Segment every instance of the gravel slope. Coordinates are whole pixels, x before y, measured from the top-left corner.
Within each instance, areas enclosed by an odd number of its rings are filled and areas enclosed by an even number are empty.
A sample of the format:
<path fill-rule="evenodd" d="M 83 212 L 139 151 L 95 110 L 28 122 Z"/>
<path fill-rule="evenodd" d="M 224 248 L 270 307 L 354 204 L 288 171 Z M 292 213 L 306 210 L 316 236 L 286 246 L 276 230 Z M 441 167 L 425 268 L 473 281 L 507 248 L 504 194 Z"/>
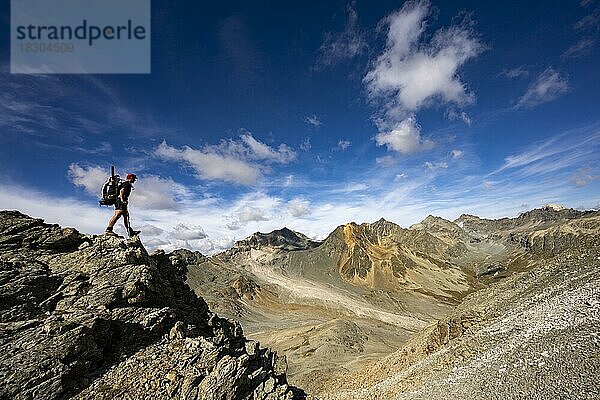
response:
<path fill-rule="evenodd" d="M 356 374 L 349 375 L 326 386 L 319 398 L 326 399 L 514 399 L 595 399 L 600 398 L 597 376 L 600 372 L 600 254 L 597 247 L 582 252 L 570 251 L 548 260 L 542 260 L 528 272 L 520 273 L 469 296 L 445 322 L 447 331 L 431 327 L 415 337 L 401 350 Z"/>

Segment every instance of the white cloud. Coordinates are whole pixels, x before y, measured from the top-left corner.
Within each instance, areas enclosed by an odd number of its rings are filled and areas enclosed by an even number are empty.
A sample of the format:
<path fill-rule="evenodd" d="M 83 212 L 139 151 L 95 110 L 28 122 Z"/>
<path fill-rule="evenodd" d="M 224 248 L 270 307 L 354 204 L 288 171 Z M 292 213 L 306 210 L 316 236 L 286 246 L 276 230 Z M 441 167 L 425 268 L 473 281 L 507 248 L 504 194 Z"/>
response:
<path fill-rule="evenodd" d="M 310 204 L 308 201 L 301 198 L 296 198 L 291 200 L 287 204 L 288 212 L 294 217 L 300 217 L 311 214 Z"/>
<path fill-rule="evenodd" d="M 144 245 L 149 248 L 155 248 L 170 244 L 166 241 L 158 238 L 153 238 L 145 240 L 144 241 Z M 142 234 L 143 236 L 143 231 Z"/>
<path fill-rule="evenodd" d="M 149 237 L 161 235 L 164 231 L 164 230 L 154 225 L 150 224 L 147 224 L 140 227 L 142 237 L 143 236 L 149 236 Z"/>
<path fill-rule="evenodd" d="M 388 149 L 404 154 L 411 154 L 430 149 L 435 145 L 432 140 L 421 138 L 420 127 L 417 125 L 415 117 L 410 117 L 400 122 L 393 130 L 386 132 L 380 132 L 376 135 L 375 139 L 378 146 L 386 145 Z"/>
<path fill-rule="evenodd" d="M 347 17 L 345 26 L 343 31 L 335 34 L 329 32 L 325 33 L 323 42 L 318 51 L 316 66 L 317 69 L 323 66 L 331 66 L 337 64 L 338 62 L 351 59 L 361 54 L 366 50 L 367 46 L 364 32 L 357 26 L 358 15 L 355 9 L 355 3 L 353 2 L 346 6 Z"/>
<path fill-rule="evenodd" d="M 208 237 L 204 231 L 201 226 L 188 226 L 182 223 L 176 225 L 173 230 L 170 234 L 172 236 L 176 239 L 188 241 L 191 240 L 195 240 L 204 239 Z"/>
<path fill-rule="evenodd" d="M 343 194 L 344 193 L 348 193 L 364 191 L 368 189 L 369 189 L 369 185 L 365 183 L 351 183 L 347 185 L 342 189 Z"/>
<path fill-rule="evenodd" d="M 488 180 L 484 180 L 482 184 L 483 189 L 488 190 L 490 190 L 495 189 L 498 182 Z"/>
<path fill-rule="evenodd" d="M 453 159 L 458 159 L 463 157 L 464 155 L 464 151 L 462 150 L 454 149 L 453 151 L 452 149 L 451 155 Z"/>
<path fill-rule="evenodd" d="M 135 185 L 135 190 L 132 196 L 133 201 L 141 207 L 158 210 L 173 209 L 178 208 L 177 198 L 189 196 L 189 191 L 182 185 L 175 182 L 170 178 L 163 178 L 151 175 L 144 175 L 139 178 Z"/>
<path fill-rule="evenodd" d="M 472 122 L 471 118 L 466 112 L 462 111 L 458 111 L 453 108 L 450 108 L 446 113 L 446 117 L 451 121 L 457 120 L 461 120 L 466 124 L 470 126 Z"/>
<path fill-rule="evenodd" d="M 69 166 L 68 173 L 69 178 L 75 186 L 81 187 L 89 194 L 100 197 L 102 187 L 110 174 L 106 169 L 98 166 L 89 166 L 83 167 L 75 163 L 74 163 Z"/>
<path fill-rule="evenodd" d="M 256 160 L 264 160 L 283 164 L 288 163 L 296 159 L 296 153 L 289 147 L 285 144 L 280 144 L 277 150 L 257 140 L 251 134 L 244 134 L 240 136 L 242 141 L 247 147 L 247 151 L 244 151 L 248 158 Z"/>
<path fill-rule="evenodd" d="M 388 25 L 387 44 L 384 52 L 378 58 L 372 69 L 367 73 L 364 79 L 371 100 L 381 100 L 386 110 L 386 119 L 392 119 L 394 123 L 398 118 L 403 119 L 435 100 L 460 105 L 469 104 L 473 99 L 473 94 L 469 92 L 458 76 L 458 70 L 465 62 L 481 53 L 483 46 L 472 30 L 465 24 L 439 29 L 434 35 L 430 43 L 425 43 L 421 40 L 426 28 L 426 18 L 429 13 L 429 1 L 407 1 L 400 10 L 387 17 L 385 21 Z"/>
<path fill-rule="evenodd" d="M 549 67 L 538 76 L 535 81 L 530 84 L 526 92 L 518 101 L 516 105 L 517 108 L 531 108 L 543 103 L 545 103 L 556 99 L 565 94 L 570 90 L 567 78 L 561 75 L 551 67 Z"/>
<path fill-rule="evenodd" d="M 312 146 L 311 147 L 310 137 L 308 137 L 300 144 L 300 148 L 301 150 L 306 152 L 310 150 Z"/>
<path fill-rule="evenodd" d="M 529 75 L 529 71 L 522 66 L 521 66 L 510 69 L 505 69 L 497 75 L 499 76 L 503 76 L 510 79 L 513 79 L 521 77 L 525 77 Z"/>
<path fill-rule="evenodd" d="M 343 151 L 350 147 L 351 146 L 351 142 L 348 140 L 339 140 L 337 145 L 337 149 Z"/>
<path fill-rule="evenodd" d="M 396 174 L 395 178 L 394 176 L 394 181 L 399 181 L 403 180 L 407 178 L 407 175 L 404 173 L 399 173 L 401 174 Z"/>
<path fill-rule="evenodd" d="M 591 51 L 595 43 L 595 39 L 588 37 L 584 37 L 570 47 L 562 53 L 561 58 L 579 58 L 588 55 Z"/>
<path fill-rule="evenodd" d="M 376 157 L 376 162 L 377 164 L 385 167 L 389 167 L 397 163 L 398 161 L 397 159 L 392 156 L 388 155 L 380 157 Z"/>
<path fill-rule="evenodd" d="M 600 9 L 596 9 L 596 10 L 580 19 L 574 26 L 574 30 L 598 30 L 600 27 Z"/>
<path fill-rule="evenodd" d="M 315 115 L 310 115 L 312 116 L 306 116 L 304 119 L 305 123 L 312 127 L 313 128 L 317 129 L 318 128 L 322 125 L 322 121 Z"/>
<path fill-rule="evenodd" d="M 260 208 L 249 206 L 245 206 L 237 212 L 237 216 L 238 220 L 241 224 L 245 224 L 249 222 L 267 221 L 270 220 L 266 216 L 264 211 Z"/>
<path fill-rule="evenodd" d="M 600 126 L 595 126 L 572 130 L 556 135 L 544 140 L 534 143 L 518 153 L 507 156 L 503 165 L 498 169 L 492 172 L 488 176 L 495 175 L 508 170 L 512 170 L 523 176 L 542 176 L 546 174 L 554 174 L 558 171 L 575 168 L 597 162 L 597 155 L 599 150 L 600 136 Z"/>
<path fill-rule="evenodd" d="M 170 146 L 164 141 L 155 150 L 154 155 L 163 160 L 168 161 L 178 161 L 183 162 L 193 168 L 197 177 L 204 180 L 221 180 L 238 184 L 250 185 L 256 182 L 261 175 L 259 166 L 236 158 L 230 155 L 222 155 L 207 149 L 197 150 L 187 146 L 181 149 Z"/>
<path fill-rule="evenodd" d="M 200 149 L 195 149 L 188 146 L 179 149 L 169 145 L 164 141 L 154 150 L 154 155 L 162 160 L 182 162 L 193 169 L 198 178 L 204 180 L 220 180 L 245 185 L 255 184 L 266 168 L 256 163 L 260 160 L 266 164 L 274 163 L 285 164 L 296 159 L 297 155 L 295 151 L 285 144 L 280 144 L 277 149 L 257 140 L 250 133 L 245 133 L 240 136 L 240 141 L 230 140 L 224 140 L 217 145 L 207 145 Z"/>
<path fill-rule="evenodd" d="M 448 164 L 445 162 L 441 161 L 439 162 L 427 162 L 425 163 L 425 167 L 430 171 L 435 171 L 441 169 L 446 169 L 448 168 Z"/>

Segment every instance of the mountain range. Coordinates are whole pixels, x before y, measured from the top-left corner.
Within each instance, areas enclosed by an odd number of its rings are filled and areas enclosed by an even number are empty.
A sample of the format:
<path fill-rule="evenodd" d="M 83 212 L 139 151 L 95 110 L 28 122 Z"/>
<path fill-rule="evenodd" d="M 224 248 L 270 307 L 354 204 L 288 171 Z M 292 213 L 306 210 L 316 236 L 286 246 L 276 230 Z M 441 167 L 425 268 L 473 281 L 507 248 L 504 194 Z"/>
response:
<path fill-rule="evenodd" d="M 317 399 L 462 398 L 593 398 L 597 390 L 594 378 L 600 370 L 600 212 L 573 210 L 550 204 L 515 217 L 491 220 L 464 214 L 452 222 L 432 215 L 406 229 L 383 219 L 370 223 L 341 225 L 319 243 L 289 228 L 254 234 L 221 253 L 209 257 L 186 249 L 148 254 L 139 240 L 87 235 L 9 211 L 0 211 L 0 279 L 2 358 L 0 398 L 112 398 L 126 395 L 143 398 L 302 398 L 308 395 Z"/>

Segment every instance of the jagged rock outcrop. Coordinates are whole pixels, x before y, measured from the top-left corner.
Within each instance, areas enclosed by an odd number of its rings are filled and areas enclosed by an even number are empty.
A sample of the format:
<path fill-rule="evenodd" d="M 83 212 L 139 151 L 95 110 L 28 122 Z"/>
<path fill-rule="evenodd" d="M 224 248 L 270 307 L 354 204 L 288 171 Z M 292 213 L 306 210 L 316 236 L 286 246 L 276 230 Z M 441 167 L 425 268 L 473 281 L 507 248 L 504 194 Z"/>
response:
<path fill-rule="evenodd" d="M 284 399 L 302 398 L 302 392 L 287 385 L 285 358 L 246 339 L 239 324 L 219 317 L 208 310 L 207 304 L 184 283 L 187 263 L 200 261 L 204 257 L 196 253 L 182 251 L 169 255 L 160 252 L 150 257 L 138 239 L 125 240 L 120 237 L 83 235 L 72 229 L 47 224 L 14 211 L 0 211 L 0 399 L 116 399 L 121 398 L 154 399 Z"/>

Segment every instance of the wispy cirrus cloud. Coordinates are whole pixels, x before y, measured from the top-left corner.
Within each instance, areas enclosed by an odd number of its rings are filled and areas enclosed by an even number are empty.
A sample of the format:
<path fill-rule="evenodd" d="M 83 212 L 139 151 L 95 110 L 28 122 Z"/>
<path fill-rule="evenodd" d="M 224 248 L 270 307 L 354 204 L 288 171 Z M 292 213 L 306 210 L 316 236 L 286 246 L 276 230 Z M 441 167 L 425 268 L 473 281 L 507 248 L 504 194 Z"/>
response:
<path fill-rule="evenodd" d="M 532 108 L 538 105 L 555 100 L 570 91 L 570 87 L 568 82 L 568 78 L 555 70 L 551 67 L 548 67 L 529 85 L 526 91 L 519 99 L 515 106 L 517 108 Z"/>
<path fill-rule="evenodd" d="M 353 2 L 346 6 L 346 21 L 343 31 L 336 33 L 329 32 L 325 33 L 323 41 L 317 53 L 317 60 L 314 68 L 319 69 L 335 65 L 343 61 L 351 59 L 363 53 L 367 48 L 367 44 L 365 32 L 358 26 L 358 15 L 355 8 L 357 3 Z"/>
<path fill-rule="evenodd" d="M 561 58 L 579 58 L 588 55 L 591 51 L 595 44 L 595 39 L 588 37 L 584 37 L 570 47 L 562 53 Z"/>
<path fill-rule="evenodd" d="M 513 79 L 522 77 L 526 77 L 529 75 L 529 71 L 523 66 L 518 66 L 518 67 L 507 69 L 505 69 L 496 76 L 501 77 L 507 77 L 505 78 Z"/>
<path fill-rule="evenodd" d="M 415 113 L 421 109 L 436 104 L 444 104 L 462 107 L 474 101 L 475 96 L 460 79 L 458 71 L 466 62 L 480 54 L 485 49 L 467 17 L 461 22 L 438 30 L 428 42 L 425 35 L 430 7 L 429 1 L 420 1 L 407 1 L 400 10 L 393 13 L 384 19 L 383 23 L 387 28 L 387 41 L 384 51 L 377 59 L 363 80 L 367 90 L 369 99 L 385 111 L 374 116 L 380 133 L 376 137 L 377 144 L 388 144 L 388 149 L 407 154 L 431 148 L 432 141 L 421 141 L 415 121 Z"/>
<path fill-rule="evenodd" d="M 590 127 L 582 128 L 555 135 L 547 139 L 537 142 L 520 152 L 506 157 L 503 166 L 489 174 L 490 176 L 512 171 L 523 177 L 538 176 L 552 174 L 562 170 L 570 170 L 584 166 L 591 163 L 597 163 L 597 156 L 600 146 L 600 126 L 594 124 Z"/>

